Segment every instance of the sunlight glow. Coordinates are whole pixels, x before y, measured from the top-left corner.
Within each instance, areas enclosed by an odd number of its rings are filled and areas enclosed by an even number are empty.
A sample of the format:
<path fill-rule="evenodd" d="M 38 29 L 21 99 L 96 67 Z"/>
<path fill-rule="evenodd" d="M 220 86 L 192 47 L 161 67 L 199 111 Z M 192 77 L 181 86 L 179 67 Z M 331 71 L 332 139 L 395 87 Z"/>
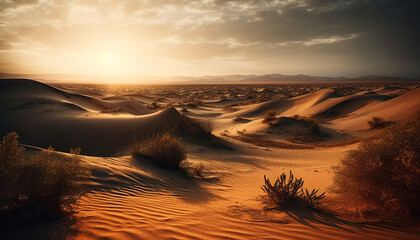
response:
<path fill-rule="evenodd" d="M 112 53 L 107 53 L 102 56 L 102 60 L 103 64 L 107 67 L 115 67 L 117 63 L 117 57 Z"/>

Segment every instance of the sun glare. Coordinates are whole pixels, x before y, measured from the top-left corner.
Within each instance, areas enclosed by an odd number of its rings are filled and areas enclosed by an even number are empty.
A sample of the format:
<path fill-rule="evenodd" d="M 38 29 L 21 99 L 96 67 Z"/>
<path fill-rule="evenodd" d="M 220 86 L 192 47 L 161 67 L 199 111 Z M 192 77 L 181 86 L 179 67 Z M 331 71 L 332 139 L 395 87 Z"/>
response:
<path fill-rule="evenodd" d="M 117 60 L 116 56 L 112 53 L 107 53 L 103 55 L 102 60 L 105 66 L 108 67 L 113 67 L 117 64 Z"/>

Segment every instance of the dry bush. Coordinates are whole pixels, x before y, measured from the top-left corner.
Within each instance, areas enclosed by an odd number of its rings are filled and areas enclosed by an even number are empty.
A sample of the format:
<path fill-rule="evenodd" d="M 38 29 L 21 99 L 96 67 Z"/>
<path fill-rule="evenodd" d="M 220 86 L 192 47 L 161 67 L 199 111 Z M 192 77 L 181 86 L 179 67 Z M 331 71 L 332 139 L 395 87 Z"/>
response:
<path fill-rule="evenodd" d="M 0 144 L 0 214 L 0 222 L 3 228 L 11 228 L 20 226 L 46 218 L 52 218 L 73 212 L 79 199 L 86 191 L 85 184 L 90 172 L 89 168 L 83 164 L 78 156 L 81 150 L 71 151 L 72 157 L 64 157 L 58 154 L 51 148 L 46 150 L 42 150 L 28 158 L 24 158 L 24 148 L 18 146 L 17 133 L 9 133 Z"/>
<path fill-rule="evenodd" d="M 104 113 L 108 113 L 113 114 L 111 113 L 116 113 L 125 112 L 123 111 L 125 110 L 120 107 L 115 108 L 111 108 L 105 107 L 104 109 L 99 112 Z"/>
<path fill-rule="evenodd" d="M 310 126 L 317 123 L 316 119 L 314 117 L 310 116 L 303 116 L 296 114 L 295 115 L 290 118 L 292 118 L 297 120 L 305 124 L 306 125 Z"/>
<path fill-rule="evenodd" d="M 13 132 L 6 135 L 0 143 L 0 211 L 13 210 L 17 204 L 22 191 L 22 187 L 21 179 L 23 174 L 22 171 L 25 162 L 24 157 L 24 148 L 18 146 L 18 135 Z"/>
<path fill-rule="evenodd" d="M 383 128 L 387 126 L 388 124 L 389 123 L 382 118 L 378 117 L 372 117 L 372 119 L 367 122 L 369 126 L 373 129 L 378 128 Z"/>
<path fill-rule="evenodd" d="M 213 124 L 210 122 L 197 119 L 190 118 L 186 116 L 182 116 L 181 118 L 174 127 L 173 131 L 174 130 L 176 134 L 182 134 L 197 138 L 207 138 L 212 135 L 213 128 Z"/>
<path fill-rule="evenodd" d="M 231 143 L 227 141 L 217 137 L 212 134 L 213 128 L 213 124 L 210 122 L 197 119 L 190 118 L 186 116 L 182 116 L 180 120 L 175 125 L 172 130 L 173 134 L 178 136 L 187 137 L 194 139 L 194 140 L 202 143 L 206 143 L 213 147 L 218 147 L 228 149 L 232 149 Z"/>
<path fill-rule="evenodd" d="M 287 138 L 288 141 L 297 143 L 301 142 L 306 143 L 315 142 L 317 139 L 315 137 L 308 133 L 296 133 Z"/>
<path fill-rule="evenodd" d="M 268 124 L 276 118 L 277 112 L 273 110 L 268 110 L 265 114 L 263 121 L 263 123 L 267 123 Z"/>
<path fill-rule="evenodd" d="M 231 106 L 226 106 L 223 108 L 223 112 L 224 111 L 227 113 L 231 113 L 235 112 L 239 110 L 239 108 L 235 108 Z"/>
<path fill-rule="evenodd" d="M 25 177 L 23 181 L 25 195 L 40 207 L 45 208 L 46 211 L 51 211 L 50 215 L 59 215 L 68 212 L 72 212 L 75 208 L 75 204 L 85 191 L 85 186 L 84 182 L 89 174 L 89 170 L 86 165 L 82 164 L 81 159 L 78 155 L 81 149 L 75 150 L 71 150 L 72 157 L 68 158 L 64 158 L 58 154 L 51 147 L 46 150 L 42 150 L 33 156 L 29 162 L 23 167 L 23 173 Z"/>
<path fill-rule="evenodd" d="M 154 101 L 155 102 L 153 102 L 149 105 L 147 106 L 148 108 L 154 110 L 162 108 L 161 107 L 158 103 Z"/>
<path fill-rule="evenodd" d="M 379 138 L 362 141 L 358 148 L 349 152 L 341 161 L 339 166 L 335 167 L 335 173 L 334 182 L 330 190 L 335 193 L 349 205 L 353 206 L 357 212 L 373 214 L 381 218 L 410 217 L 419 218 L 420 212 L 420 120 L 412 122 L 394 124 L 386 128 Z"/>
<path fill-rule="evenodd" d="M 325 193 L 318 195 L 318 190 L 312 190 L 311 194 L 306 188 L 305 192 L 302 187 L 304 183 L 301 177 L 298 179 L 294 177 L 291 171 L 290 172 L 289 178 L 286 182 L 286 174 L 282 173 L 277 179 L 273 186 L 269 179 L 264 176 L 265 184 L 260 188 L 267 194 L 263 198 L 266 203 L 277 208 L 282 209 L 289 208 L 287 207 L 302 205 L 313 208 L 318 207 L 325 195 Z"/>
<path fill-rule="evenodd" d="M 150 158 L 153 162 L 163 168 L 172 169 L 172 170 L 179 169 L 183 166 L 187 157 L 186 152 L 184 148 L 181 144 L 180 139 L 169 134 L 170 133 L 164 133 L 166 134 L 156 136 L 142 143 L 138 143 L 133 146 L 131 151 L 132 157 L 146 157 Z"/>

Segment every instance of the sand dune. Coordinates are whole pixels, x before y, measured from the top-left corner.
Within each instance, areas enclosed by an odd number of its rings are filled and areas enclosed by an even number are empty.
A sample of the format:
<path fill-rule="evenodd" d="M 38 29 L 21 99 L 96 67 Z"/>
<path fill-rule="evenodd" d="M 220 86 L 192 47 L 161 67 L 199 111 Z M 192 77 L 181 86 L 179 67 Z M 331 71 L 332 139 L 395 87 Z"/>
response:
<path fill-rule="evenodd" d="M 4 126 L 1 130 L 3 135 L 8 132 L 15 131 L 20 135 L 23 142 L 29 144 L 44 147 L 53 146 L 59 150 L 67 151 L 71 148 L 81 147 L 86 155 L 99 155 L 114 154 L 126 148 L 136 140 L 140 140 L 168 129 L 178 120 L 180 115 L 173 107 L 154 114 L 144 115 L 136 117 L 131 115 L 117 117 L 110 114 L 103 114 L 88 112 L 94 110 L 101 110 L 119 108 L 133 114 L 144 114 L 153 112 L 142 104 L 132 100 L 128 100 L 113 102 L 105 102 L 101 100 L 77 94 L 70 94 L 38 82 L 27 80 L 0 80 L 1 89 L 0 96 L 1 103 L 0 108 L 2 112 L 0 122 Z"/>
<path fill-rule="evenodd" d="M 132 89 L 126 86 L 112 88 L 112 94 L 100 91 L 96 94 L 77 90 L 78 86 L 58 89 L 35 81 L 20 79 L 0 80 L 0 134 L 16 130 L 22 143 L 45 148 L 51 145 L 65 153 L 71 148 L 82 147 L 82 159 L 92 167 L 92 175 L 89 181 L 89 193 L 81 199 L 79 207 L 74 219 L 61 219 L 28 227 L 23 231 L 18 230 L 0 234 L 1 239 L 181 239 L 417 239 L 420 229 L 379 224 L 357 223 L 332 215 L 308 210 L 278 211 L 265 209 L 259 198 L 264 175 L 273 178 L 292 169 L 296 177 L 303 177 L 307 188 L 318 188 L 324 192 L 332 182 L 333 173 L 330 166 L 336 165 L 348 150 L 356 148 L 356 144 L 334 147 L 315 147 L 304 149 L 287 149 L 244 142 L 228 137 L 235 150 L 217 149 L 186 139 L 182 141 L 187 150 L 188 160 L 194 164 L 204 163 L 203 177 L 187 176 L 181 172 L 160 169 L 145 159 L 134 159 L 127 154 L 127 148 L 134 141 L 168 130 L 181 119 L 181 114 L 173 106 L 158 112 L 148 109 L 144 102 L 149 104 L 157 99 L 163 104 L 174 104 L 179 110 L 186 108 L 184 114 L 196 118 L 210 120 L 214 125 L 213 133 L 218 134 L 227 131 L 232 135 L 255 134 L 264 139 L 286 142 L 289 136 L 300 131 L 307 131 L 308 126 L 290 117 L 296 114 L 324 119 L 318 124 L 330 134 L 323 142 L 335 142 L 373 135 L 379 130 L 369 130 L 366 122 L 373 116 L 384 117 L 387 121 L 408 120 L 418 116 L 420 109 L 420 88 L 392 86 L 380 88 L 376 85 L 359 87 L 355 85 L 347 86 L 314 86 L 310 85 L 264 86 L 168 86 Z M 278 115 L 271 126 L 262 122 L 265 112 L 271 109 L 277 111 Z M 188 107 L 184 103 L 192 97 L 203 101 L 206 105 Z M 230 106 L 232 112 L 226 112 L 225 106 Z"/>
<path fill-rule="evenodd" d="M 420 116 L 420 87 L 412 90 L 405 94 L 387 101 L 377 104 L 370 104 L 355 111 L 351 116 L 344 118 L 337 119 L 332 122 L 336 128 L 358 130 L 365 130 L 370 127 L 365 123 L 369 120 L 374 116 L 383 118 L 388 121 L 395 121 L 408 120 L 413 119 Z"/>

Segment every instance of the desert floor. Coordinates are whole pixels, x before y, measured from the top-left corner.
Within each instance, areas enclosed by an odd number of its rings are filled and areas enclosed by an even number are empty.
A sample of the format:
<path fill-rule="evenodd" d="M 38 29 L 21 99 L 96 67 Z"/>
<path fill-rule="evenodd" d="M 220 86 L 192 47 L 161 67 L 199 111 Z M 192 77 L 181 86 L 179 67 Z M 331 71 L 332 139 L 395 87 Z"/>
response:
<path fill-rule="evenodd" d="M 370 129 L 367 123 L 374 115 L 389 121 L 411 120 L 420 115 L 420 90 L 418 82 L 396 83 L 391 82 L 355 83 L 314 83 L 239 85 L 165 85 L 159 86 L 55 84 L 47 85 L 33 80 L 0 80 L 0 123 L 2 136 L 11 131 L 16 131 L 28 149 L 45 148 L 51 145 L 64 154 L 71 148 L 82 147 L 82 159 L 93 168 L 88 194 L 82 197 L 77 211 L 73 218 L 63 218 L 51 222 L 41 223 L 0 235 L 2 239 L 234 239 L 419 239 L 420 229 L 399 224 L 388 224 L 357 221 L 315 210 L 297 209 L 282 211 L 266 209 L 260 198 L 264 174 L 272 179 L 291 169 L 296 177 L 303 178 L 307 189 L 318 188 L 324 192 L 332 184 L 334 174 L 332 169 L 349 150 L 357 148 L 357 142 L 362 138 L 376 136 L 381 130 Z M 214 125 L 213 134 L 227 142 L 232 150 L 188 137 L 181 138 L 193 167 L 204 163 L 203 176 L 187 176 L 180 172 L 162 169 L 146 161 L 132 158 L 127 150 L 133 142 L 171 128 L 182 115 L 209 121 Z M 322 132 L 307 141 L 293 140 L 293 136 L 309 133 L 308 126 L 292 117 L 297 114 L 312 117 L 319 125 Z M 262 122 L 267 110 L 275 110 L 277 115 L 270 126 Z"/>

